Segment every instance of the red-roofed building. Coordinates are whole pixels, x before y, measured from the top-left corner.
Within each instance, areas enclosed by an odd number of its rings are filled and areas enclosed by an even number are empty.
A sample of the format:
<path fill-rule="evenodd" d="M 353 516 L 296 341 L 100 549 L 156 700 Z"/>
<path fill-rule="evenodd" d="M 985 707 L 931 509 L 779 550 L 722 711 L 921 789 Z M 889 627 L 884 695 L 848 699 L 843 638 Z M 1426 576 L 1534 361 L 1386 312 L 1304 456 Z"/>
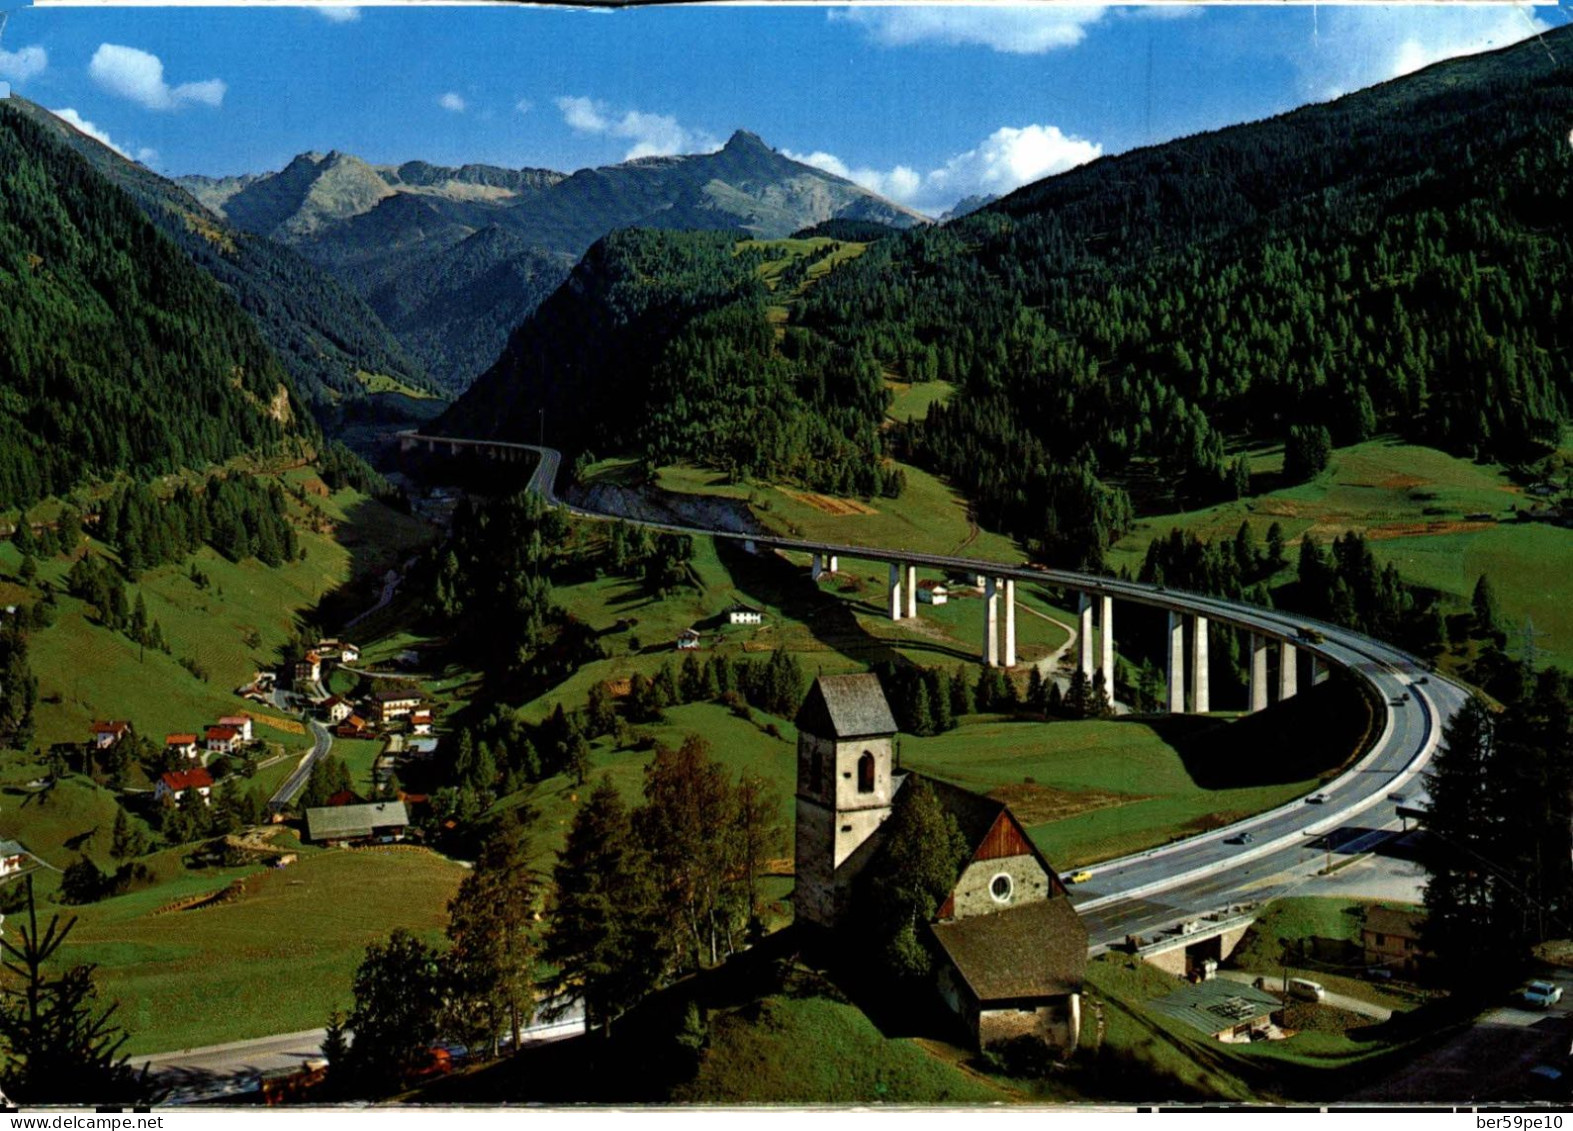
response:
<path fill-rule="evenodd" d="M 233 715 L 223 717 L 218 720 L 218 725 L 224 727 L 230 727 L 236 730 L 243 742 L 249 743 L 254 740 L 252 716 L 246 715 Z"/>
<path fill-rule="evenodd" d="M 189 761 L 197 760 L 200 756 L 199 740 L 196 734 L 167 734 L 165 744 L 166 750 Z"/>
<path fill-rule="evenodd" d="M 412 733 L 421 736 L 428 735 L 432 732 L 433 720 L 433 713 L 428 707 L 413 711 L 409 716 L 409 721 Z"/>
<path fill-rule="evenodd" d="M 335 733 L 338 737 L 347 738 L 356 738 L 365 737 L 370 725 L 358 715 L 352 714 L 335 728 Z"/>
<path fill-rule="evenodd" d="M 341 696 L 335 695 L 322 702 L 319 706 L 328 721 L 334 723 L 342 722 L 353 713 L 352 705 Z"/>
<path fill-rule="evenodd" d="M 167 797 L 172 799 L 175 804 L 182 804 L 189 793 L 200 798 L 204 804 L 209 804 L 213 780 L 208 771 L 202 767 L 189 770 L 164 773 L 155 786 L 155 800 L 161 802 Z"/>
<path fill-rule="evenodd" d="M 130 728 L 129 723 L 122 721 L 95 721 L 92 725 L 92 731 L 94 747 L 98 750 L 105 750 L 115 745 L 128 733 Z"/>
<path fill-rule="evenodd" d="M 206 731 L 206 747 L 209 754 L 227 754 L 232 752 L 240 740 L 240 733 L 233 727 L 220 725 L 208 727 Z"/>

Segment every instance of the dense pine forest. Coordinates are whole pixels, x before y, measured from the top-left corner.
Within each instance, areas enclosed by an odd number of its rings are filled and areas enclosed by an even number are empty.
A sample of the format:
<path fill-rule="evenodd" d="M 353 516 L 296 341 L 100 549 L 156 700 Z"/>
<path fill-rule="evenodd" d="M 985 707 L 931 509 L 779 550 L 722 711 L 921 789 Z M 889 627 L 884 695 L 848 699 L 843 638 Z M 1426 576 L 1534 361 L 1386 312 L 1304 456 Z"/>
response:
<path fill-rule="evenodd" d="M 632 450 L 655 464 L 682 460 L 744 476 L 797 482 L 820 490 L 867 495 L 900 491 L 900 476 L 886 466 L 879 424 L 889 397 L 871 352 L 791 329 L 779 346 L 766 309 L 768 292 L 757 274 L 760 253 L 738 248 L 734 234 L 628 230 L 614 233 L 592 247 L 568 281 L 514 335 L 504 355 L 439 423 L 438 430 L 461 435 L 500 435 L 533 442 L 543 432 L 548 443 L 569 451 L 614 454 Z"/>
<path fill-rule="evenodd" d="M 0 357 L 0 499 L 20 505 L 123 470 L 153 475 L 277 447 L 287 439 L 314 436 L 315 426 L 302 416 L 288 376 L 236 304 L 149 223 L 131 200 L 33 123 L 9 108 L 0 107 Z"/>
<path fill-rule="evenodd" d="M 1170 505 L 1202 503 L 1243 493 L 1250 479 L 1229 452 L 1240 442 L 1285 441 L 1294 423 L 1322 426 L 1336 444 L 1357 442 L 1380 430 L 1459 453 L 1516 461 L 1554 443 L 1569 407 L 1564 300 L 1569 278 L 1567 125 L 1573 89 L 1539 42 L 1490 56 L 1454 62 L 1338 102 L 1108 160 L 1039 183 L 958 222 L 881 242 L 807 294 L 802 321 L 824 337 L 866 350 L 907 379 L 954 381 L 962 394 L 906 431 L 906 454 L 954 477 L 976 496 L 984 517 L 1074 564 L 1076 542 L 1055 543 L 1067 520 L 1102 543 L 1122 525 L 1124 503 L 1090 492 L 1092 473 Z"/>

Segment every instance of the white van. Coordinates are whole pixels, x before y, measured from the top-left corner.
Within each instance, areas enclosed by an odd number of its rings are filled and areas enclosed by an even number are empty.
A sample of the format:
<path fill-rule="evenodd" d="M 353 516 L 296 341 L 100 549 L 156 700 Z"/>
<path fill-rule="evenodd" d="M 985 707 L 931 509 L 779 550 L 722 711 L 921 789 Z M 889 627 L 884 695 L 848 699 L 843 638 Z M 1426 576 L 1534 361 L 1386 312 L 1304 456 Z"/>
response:
<path fill-rule="evenodd" d="M 1315 981 L 1299 978 L 1289 979 L 1288 986 L 1288 993 L 1291 998 L 1312 1002 L 1321 1002 L 1325 1000 L 1326 992 L 1323 986 Z"/>

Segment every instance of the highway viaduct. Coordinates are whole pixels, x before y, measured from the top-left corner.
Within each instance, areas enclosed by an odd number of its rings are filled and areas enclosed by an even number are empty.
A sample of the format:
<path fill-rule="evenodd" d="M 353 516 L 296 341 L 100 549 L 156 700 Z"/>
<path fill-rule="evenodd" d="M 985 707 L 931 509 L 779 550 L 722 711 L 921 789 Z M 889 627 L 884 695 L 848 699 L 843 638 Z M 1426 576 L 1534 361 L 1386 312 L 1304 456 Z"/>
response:
<path fill-rule="evenodd" d="M 814 579 L 838 572 L 842 557 L 888 565 L 886 609 L 892 621 L 919 617 L 918 569 L 973 579 L 983 592 L 980 663 L 1008 669 L 1016 667 L 1016 583 L 1035 582 L 1076 594 L 1078 622 L 1077 669 L 1091 681 L 1098 677 L 1112 696 L 1115 655 L 1114 605 L 1115 599 L 1159 608 L 1167 614 L 1167 644 L 1165 648 L 1166 708 L 1171 713 L 1206 713 L 1211 710 L 1208 649 L 1212 625 L 1223 625 L 1247 632 L 1249 662 L 1249 711 L 1263 710 L 1272 700 L 1283 701 L 1298 693 L 1302 663 L 1310 683 L 1319 683 L 1327 676 L 1327 654 L 1318 647 L 1323 633 L 1302 620 L 1236 606 L 1203 595 L 1113 578 L 1023 565 L 1012 567 L 965 557 L 778 537 L 770 534 L 741 534 L 659 523 L 640 523 L 659 529 L 741 543 L 751 552 L 775 550 L 808 554 Z M 548 501 L 589 517 L 615 517 L 575 508 L 555 496 L 555 480 L 560 458 L 554 449 L 502 441 L 433 436 L 408 431 L 399 435 L 401 450 L 460 455 L 470 453 L 509 464 L 539 456 L 541 461 L 528 486 Z"/>

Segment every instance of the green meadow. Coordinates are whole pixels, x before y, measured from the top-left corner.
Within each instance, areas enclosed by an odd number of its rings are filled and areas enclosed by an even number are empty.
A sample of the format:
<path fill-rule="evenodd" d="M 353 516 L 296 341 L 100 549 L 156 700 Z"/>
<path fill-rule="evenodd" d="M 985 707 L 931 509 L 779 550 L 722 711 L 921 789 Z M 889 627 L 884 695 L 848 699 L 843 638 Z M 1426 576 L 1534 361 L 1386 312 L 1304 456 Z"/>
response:
<path fill-rule="evenodd" d="M 1148 722 L 1138 720 L 1029 722 L 979 716 L 944 734 L 928 738 L 902 736 L 902 758 L 905 766 L 1008 801 L 1032 838 L 1058 870 L 1065 871 L 1154 846 L 1263 811 L 1311 791 L 1317 779 L 1211 790 L 1195 783 L 1180 752 Z M 1218 719 L 1210 726 L 1221 729 L 1234 724 Z M 1193 734 L 1187 741 L 1204 741 Z"/>
<path fill-rule="evenodd" d="M 1407 581 L 1440 591 L 1453 608 L 1464 608 L 1481 574 L 1489 575 L 1510 629 L 1509 650 L 1522 652 L 1525 627 L 1532 624 L 1541 661 L 1573 666 L 1573 574 L 1565 567 L 1573 558 L 1573 530 L 1517 518 L 1537 501 L 1511 482 L 1497 465 L 1479 464 L 1435 450 L 1383 439 L 1334 450 L 1330 468 L 1314 481 L 1195 511 L 1147 516 L 1109 554 L 1111 568 L 1138 570 L 1148 543 L 1178 527 L 1205 539 L 1232 538 L 1243 521 L 1260 541 L 1276 521 L 1292 544 L 1308 532 L 1324 544 L 1351 529 L 1363 533 L 1380 562 L 1393 562 Z M 1253 475 L 1273 478 L 1281 469 L 1281 447 L 1251 452 Z"/>
<path fill-rule="evenodd" d="M 72 962 L 97 963 L 95 977 L 102 997 L 121 1002 L 116 1018 L 132 1035 L 129 1052 L 158 1052 L 320 1027 L 332 1009 L 352 1006 L 351 980 L 367 946 L 402 925 L 435 943 L 446 922 L 446 904 L 465 872 L 461 866 L 419 848 L 303 851 L 290 867 L 212 870 L 70 911 L 79 920 L 62 954 Z M 190 910 L 163 910 L 188 896 L 219 892 L 239 879 L 245 890 L 235 900 Z"/>

